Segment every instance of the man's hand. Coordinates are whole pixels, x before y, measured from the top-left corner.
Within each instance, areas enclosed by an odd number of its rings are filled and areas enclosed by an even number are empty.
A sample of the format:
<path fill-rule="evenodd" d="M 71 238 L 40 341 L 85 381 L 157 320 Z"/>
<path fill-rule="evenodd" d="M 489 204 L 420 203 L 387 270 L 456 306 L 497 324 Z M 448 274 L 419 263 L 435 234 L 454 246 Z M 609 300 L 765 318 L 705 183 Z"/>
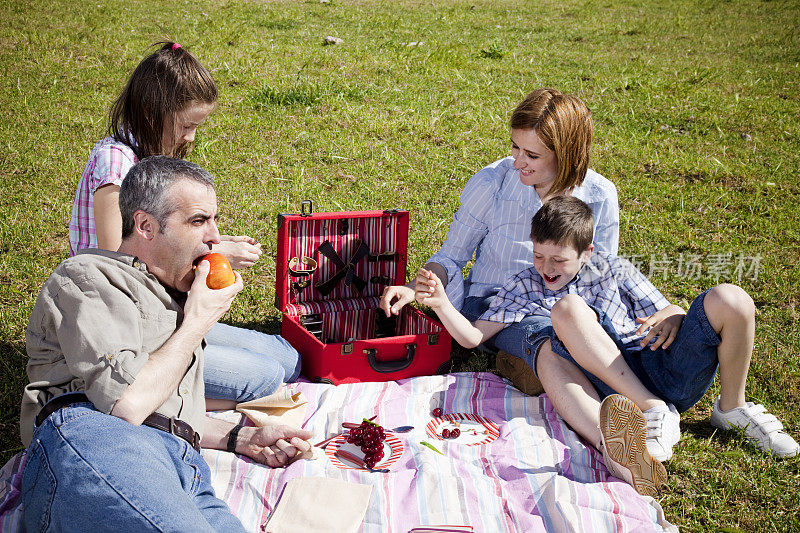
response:
<path fill-rule="evenodd" d="M 313 436 L 312 432 L 285 425 L 274 425 L 276 426 L 252 427 L 244 427 L 240 430 L 236 447 L 236 452 L 249 457 L 255 461 L 273 468 L 286 466 L 310 450 L 312 446 L 308 440 Z"/>
<path fill-rule="evenodd" d="M 221 242 L 212 246 L 212 251 L 220 253 L 226 257 L 234 270 L 253 266 L 259 259 L 262 254 L 261 244 L 254 238 L 247 236 L 236 236 L 220 235 Z"/>
<path fill-rule="evenodd" d="M 407 286 L 388 286 L 381 295 L 380 303 L 380 307 L 385 313 L 387 317 L 394 315 L 398 315 L 401 309 L 406 305 L 414 300 L 414 289 Z"/>
<path fill-rule="evenodd" d="M 670 304 L 663 309 L 647 317 L 641 318 L 637 318 L 636 321 L 641 324 L 636 333 L 640 335 L 649 329 L 649 331 L 640 343 L 640 347 L 645 347 L 653 338 L 657 336 L 655 341 L 649 349 L 654 350 L 660 347 L 665 350 L 671 345 L 675 338 L 685 316 L 685 311 L 678 306 Z"/>
<path fill-rule="evenodd" d="M 449 303 L 443 284 L 437 275 L 431 271 L 421 268 L 416 278 L 415 291 L 415 299 L 420 303 L 428 306 L 435 310 L 439 309 L 444 305 Z"/>
<path fill-rule="evenodd" d="M 184 307 L 185 318 L 184 323 L 197 320 L 197 326 L 204 330 L 202 333 L 203 337 L 210 329 L 228 310 L 234 298 L 243 288 L 243 282 L 239 272 L 234 272 L 236 280 L 234 284 L 224 288 L 215 290 L 207 287 L 206 280 L 211 267 L 207 260 L 203 260 L 196 266 L 195 277 Z"/>

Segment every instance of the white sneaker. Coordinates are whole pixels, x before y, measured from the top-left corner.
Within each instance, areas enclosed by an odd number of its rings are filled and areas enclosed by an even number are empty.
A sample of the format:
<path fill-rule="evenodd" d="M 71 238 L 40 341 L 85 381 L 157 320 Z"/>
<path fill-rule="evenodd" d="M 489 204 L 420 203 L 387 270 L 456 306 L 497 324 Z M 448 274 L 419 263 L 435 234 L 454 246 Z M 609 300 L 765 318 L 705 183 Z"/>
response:
<path fill-rule="evenodd" d="M 800 450 L 800 446 L 791 436 L 784 432 L 782 423 L 762 405 L 748 402 L 743 406 L 724 412 L 719 409 L 719 396 L 715 399 L 714 406 L 710 419 L 711 424 L 719 429 L 728 430 L 734 427 L 742 428 L 746 437 L 763 451 L 770 452 L 779 457 L 792 457 L 797 455 Z"/>
<path fill-rule="evenodd" d="M 647 435 L 646 440 L 647 448 L 652 457 L 661 462 L 669 460 L 673 455 L 673 448 L 680 439 L 680 416 L 673 404 L 666 404 L 664 405 L 651 408 L 642 412 L 646 422 Z"/>
<path fill-rule="evenodd" d="M 648 451 L 646 443 L 646 423 L 643 414 L 630 399 L 618 394 L 605 397 L 600 408 L 600 429 L 602 437 L 601 450 L 605 465 L 612 475 L 632 485 L 639 494 L 647 496 L 656 496 L 659 487 L 667 480 L 667 472 L 663 465 L 652 457 Z"/>

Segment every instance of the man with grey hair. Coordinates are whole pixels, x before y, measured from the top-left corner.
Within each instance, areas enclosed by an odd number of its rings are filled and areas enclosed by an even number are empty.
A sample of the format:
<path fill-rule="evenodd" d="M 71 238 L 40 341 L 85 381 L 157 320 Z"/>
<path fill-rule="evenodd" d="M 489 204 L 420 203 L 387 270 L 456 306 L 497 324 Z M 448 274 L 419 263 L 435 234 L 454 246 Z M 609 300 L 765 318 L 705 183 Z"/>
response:
<path fill-rule="evenodd" d="M 243 427 L 205 417 L 202 344 L 204 335 L 228 309 L 243 285 L 238 272 L 234 285 L 214 291 L 205 286 L 210 264 L 201 260 L 194 271 L 193 264 L 220 240 L 213 178 L 196 164 L 156 155 L 133 166 L 121 187 L 120 198 L 124 241 L 117 252 L 89 248 L 61 263 L 43 286 L 27 326 L 28 384 L 24 391 L 21 414 L 21 433 L 29 453 L 22 484 L 23 518 L 27 530 L 134 531 L 244 531 L 240 523 L 212 490 L 209 469 L 199 453 L 200 447 L 232 450 L 272 467 L 282 466 L 310 449 L 310 432 L 286 426 Z"/>

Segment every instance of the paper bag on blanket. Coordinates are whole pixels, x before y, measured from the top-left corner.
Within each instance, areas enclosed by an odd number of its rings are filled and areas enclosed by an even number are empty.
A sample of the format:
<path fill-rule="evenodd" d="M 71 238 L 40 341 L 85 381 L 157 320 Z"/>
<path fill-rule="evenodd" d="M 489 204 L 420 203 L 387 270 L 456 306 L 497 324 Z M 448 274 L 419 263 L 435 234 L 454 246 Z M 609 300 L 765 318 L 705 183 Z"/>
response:
<path fill-rule="evenodd" d="M 289 387 L 283 387 L 271 395 L 238 404 L 236 410 L 249 418 L 257 427 L 283 424 L 299 428 L 305 421 L 305 415 L 307 404 L 307 400 L 301 391 L 293 393 Z M 296 459 L 313 457 L 313 447 L 312 449 Z"/>
<path fill-rule="evenodd" d="M 283 493 L 266 525 L 265 533 L 320 533 L 327 532 L 344 533 L 357 532 L 362 524 L 369 503 L 372 486 L 353 483 L 331 478 L 306 477 L 290 479 L 287 483 Z"/>

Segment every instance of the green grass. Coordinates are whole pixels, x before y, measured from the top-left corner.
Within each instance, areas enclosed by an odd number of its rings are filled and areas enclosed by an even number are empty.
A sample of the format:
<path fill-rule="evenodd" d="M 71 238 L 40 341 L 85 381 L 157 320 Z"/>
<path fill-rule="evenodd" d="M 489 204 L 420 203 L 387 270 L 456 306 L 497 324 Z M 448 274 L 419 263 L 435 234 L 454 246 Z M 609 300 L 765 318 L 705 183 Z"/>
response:
<path fill-rule="evenodd" d="M 75 186 L 92 144 L 103 136 L 107 109 L 149 44 L 169 35 L 190 48 L 212 70 L 222 92 L 219 110 L 203 125 L 193 158 L 218 178 L 223 230 L 254 235 L 267 246 L 266 257 L 246 275 L 247 287 L 225 320 L 277 332 L 279 313 L 273 308 L 276 214 L 298 211 L 301 199 L 313 199 L 316 211 L 405 207 L 411 210 L 410 267 L 416 270 L 443 240 L 464 183 L 477 169 L 509 152 L 507 121 L 511 108 L 531 89 L 549 85 L 581 96 L 593 111 L 596 128 L 592 167 L 616 183 L 621 201 L 622 253 L 656 267 L 655 283 L 675 302 L 686 306 L 699 291 L 719 281 L 735 281 L 736 257 L 760 257 L 758 276 L 745 276 L 741 283 L 758 305 L 757 346 L 748 385 L 750 399 L 765 403 L 797 437 L 800 433 L 799 293 L 800 185 L 796 176 L 800 159 L 800 6 L 791 0 L 513 2 L 506 0 L 427 2 L 404 0 L 390 3 L 334 0 L 330 2 L 141 1 L 133 2 L 10 1 L 0 3 L 0 400 L 0 462 L 19 450 L 17 419 L 25 368 L 25 327 L 39 287 L 67 252 L 67 226 Z M 668 466 L 670 480 L 660 499 L 669 520 L 686 530 L 800 531 L 800 459 L 774 461 L 733 437 L 715 434 L 707 421 L 714 389 L 684 417 L 685 436 Z M 492 369 L 493 362 L 482 354 L 468 354 L 457 366 L 469 370 Z M 679 258 L 695 257 L 703 267 L 697 276 L 676 273 Z M 715 256 L 732 253 L 730 268 L 718 277 L 708 270 Z M 345 40 L 342 45 L 322 46 L 328 34 Z"/>

